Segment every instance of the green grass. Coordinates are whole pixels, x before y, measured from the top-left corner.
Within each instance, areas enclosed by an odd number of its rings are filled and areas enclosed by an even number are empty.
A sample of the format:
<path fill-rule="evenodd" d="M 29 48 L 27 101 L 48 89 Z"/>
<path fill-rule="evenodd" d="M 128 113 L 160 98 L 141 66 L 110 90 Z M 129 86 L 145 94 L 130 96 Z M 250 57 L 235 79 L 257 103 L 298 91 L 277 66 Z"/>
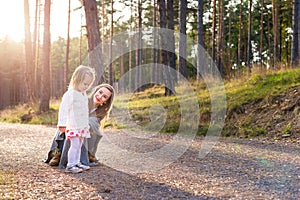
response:
<path fill-rule="evenodd" d="M 187 89 L 188 85 L 181 85 L 176 87 L 176 95 L 168 97 L 164 96 L 164 87 L 160 86 L 155 86 L 147 89 L 142 92 L 138 92 L 130 94 L 118 94 L 114 104 L 114 114 L 117 114 L 121 110 L 130 112 L 130 121 L 138 125 L 146 130 L 157 127 L 165 120 L 166 122 L 159 131 L 162 133 L 177 133 L 182 116 L 182 110 L 187 110 L 192 107 L 191 103 L 198 101 L 200 118 L 198 129 L 198 134 L 204 134 L 210 125 L 211 105 L 211 98 L 205 82 L 199 82 L 190 80 L 190 85 L 194 91 L 184 93 Z M 290 70 L 274 72 L 266 74 L 255 74 L 247 79 L 242 79 L 227 81 L 224 83 L 226 95 L 226 104 L 227 110 L 237 109 L 243 105 L 250 102 L 260 100 L 272 96 L 276 96 L 281 94 L 292 88 L 300 85 L 300 68 Z M 48 113 L 37 114 L 37 106 L 17 106 L 0 111 L 0 120 L 3 121 L 17 123 L 48 124 L 55 125 L 57 122 L 57 116 L 59 101 L 51 101 L 51 109 Z M 257 135 L 263 135 L 266 131 L 259 127 L 250 128 L 246 122 L 242 127 L 245 134 L 251 137 Z M 121 129 L 126 128 L 132 129 L 121 121 L 115 120 L 112 118 L 106 123 L 110 126 Z M 217 102 L 222 95 L 222 87 L 214 87 L 214 97 Z M 32 113 L 32 119 L 28 121 L 21 121 L 21 115 Z M 151 120 L 157 120 L 157 123 L 150 127 L 151 117 L 155 117 Z M 124 117 L 121 112 L 119 118 Z M 187 125 L 194 125 L 187 122 Z"/>
<path fill-rule="evenodd" d="M 300 69 L 294 69 L 281 72 L 272 73 L 263 75 L 256 74 L 251 76 L 248 80 L 234 80 L 224 83 L 226 92 L 227 108 L 229 110 L 236 109 L 247 103 L 272 96 L 276 96 L 287 91 L 287 90 L 300 85 Z M 129 110 L 131 114 L 132 120 L 142 127 L 147 127 L 150 122 L 149 114 L 149 110 L 153 105 L 160 104 L 165 110 L 167 117 L 165 126 L 159 131 L 165 133 L 176 133 L 180 124 L 181 114 L 181 108 L 177 96 L 166 97 L 163 95 L 164 89 L 161 87 L 156 86 L 156 87 L 148 89 L 143 92 L 135 93 L 128 97 L 128 95 L 119 97 L 116 101 L 115 106 L 118 107 Z M 211 102 L 210 95 L 205 83 L 194 81 L 191 84 L 195 91 L 199 105 L 199 110 L 201 118 L 198 129 L 198 134 L 204 134 L 208 129 L 210 121 L 211 107 Z M 248 127 L 247 122 L 243 127 L 244 134 L 248 137 L 263 135 L 267 132 L 262 127 Z M 186 96 L 181 97 L 185 99 L 183 105 L 188 105 L 190 96 L 186 95 Z M 215 99 L 218 100 L 219 91 L 217 89 L 214 91 L 215 95 Z M 183 89 L 179 87 L 176 87 L 176 91 Z M 123 101 L 123 99 L 127 99 L 127 101 Z"/>
<path fill-rule="evenodd" d="M 229 109 L 233 109 L 246 103 L 252 101 L 270 96 L 276 96 L 288 90 L 289 89 L 300 85 L 300 69 L 296 69 L 292 70 L 288 70 L 283 72 L 279 72 L 265 75 L 257 75 L 259 74 L 254 75 L 246 81 L 239 80 L 235 81 L 230 81 L 232 82 L 226 84 L 226 91 L 228 107 Z"/>
<path fill-rule="evenodd" d="M 36 104 L 27 104 L 12 106 L 3 110 L 0 111 L 0 121 L 3 122 L 14 123 L 35 124 L 56 125 L 57 123 L 57 117 L 58 113 L 59 101 L 55 100 L 50 102 L 50 110 L 46 112 L 42 113 L 38 113 L 38 105 Z"/>

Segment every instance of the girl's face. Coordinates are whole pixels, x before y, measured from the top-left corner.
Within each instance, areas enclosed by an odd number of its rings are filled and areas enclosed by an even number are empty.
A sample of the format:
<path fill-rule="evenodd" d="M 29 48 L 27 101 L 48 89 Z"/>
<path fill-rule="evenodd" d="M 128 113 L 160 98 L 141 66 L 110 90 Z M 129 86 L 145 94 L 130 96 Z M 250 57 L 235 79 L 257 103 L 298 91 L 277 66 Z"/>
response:
<path fill-rule="evenodd" d="M 86 74 L 82 82 L 78 85 L 78 89 L 80 92 L 84 92 L 85 91 L 89 88 L 92 83 L 93 79 L 90 75 Z"/>
<path fill-rule="evenodd" d="M 93 97 L 94 104 L 97 106 L 98 105 L 102 105 L 106 103 L 110 98 L 112 94 L 110 90 L 109 91 L 106 87 L 102 87 L 97 91 L 96 91 Z"/>

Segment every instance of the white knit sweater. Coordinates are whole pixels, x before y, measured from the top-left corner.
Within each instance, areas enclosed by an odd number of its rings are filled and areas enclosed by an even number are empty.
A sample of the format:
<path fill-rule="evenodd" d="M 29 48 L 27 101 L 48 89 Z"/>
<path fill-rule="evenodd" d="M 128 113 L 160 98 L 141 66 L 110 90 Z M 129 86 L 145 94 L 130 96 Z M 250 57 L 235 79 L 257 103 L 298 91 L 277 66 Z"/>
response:
<path fill-rule="evenodd" d="M 58 117 L 58 122 L 57 126 L 64 126 L 68 129 L 78 129 L 89 128 L 88 119 L 88 98 L 86 92 L 82 93 L 74 89 L 70 88 L 69 89 L 63 96 L 62 101 L 60 105 Z"/>

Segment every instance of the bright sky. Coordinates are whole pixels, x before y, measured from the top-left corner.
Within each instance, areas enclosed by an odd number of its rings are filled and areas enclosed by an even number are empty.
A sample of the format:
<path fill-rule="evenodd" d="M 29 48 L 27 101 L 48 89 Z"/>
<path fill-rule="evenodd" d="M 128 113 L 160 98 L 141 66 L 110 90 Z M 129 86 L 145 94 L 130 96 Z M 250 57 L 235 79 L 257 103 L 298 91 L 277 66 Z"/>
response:
<path fill-rule="evenodd" d="M 1 2 L 0 11 L 0 39 L 7 36 L 16 41 L 21 41 L 24 37 L 24 0 L 7 0 Z M 51 9 L 51 22 L 50 20 L 51 40 L 53 41 L 60 36 L 66 38 L 67 34 L 68 7 L 68 0 L 52 0 Z M 75 37 L 80 35 L 81 17 L 81 13 L 84 14 L 82 8 L 73 12 L 74 8 L 78 8 L 80 6 L 80 2 L 77 0 L 71 0 L 71 15 L 70 36 Z M 29 0 L 29 5 L 31 22 L 32 30 L 34 25 L 35 5 L 36 0 Z M 41 22 L 43 25 L 43 6 L 41 6 Z M 41 38 L 43 33 L 41 30 Z"/>

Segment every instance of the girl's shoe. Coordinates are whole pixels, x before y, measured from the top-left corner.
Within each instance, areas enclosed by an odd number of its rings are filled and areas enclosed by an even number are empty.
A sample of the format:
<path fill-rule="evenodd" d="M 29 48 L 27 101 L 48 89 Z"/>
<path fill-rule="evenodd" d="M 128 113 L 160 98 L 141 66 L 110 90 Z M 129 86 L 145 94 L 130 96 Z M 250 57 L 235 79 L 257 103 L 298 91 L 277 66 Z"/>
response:
<path fill-rule="evenodd" d="M 79 169 L 86 170 L 90 169 L 90 167 L 86 165 L 84 165 L 80 163 L 76 165 Z"/>
<path fill-rule="evenodd" d="M 79 173 L 83 171 L 84 170 L 80 168 L 75 166 L 70 166 L 72 167 L 67 167 L 65 171 L 65 172 L 70 173 Z"/>

